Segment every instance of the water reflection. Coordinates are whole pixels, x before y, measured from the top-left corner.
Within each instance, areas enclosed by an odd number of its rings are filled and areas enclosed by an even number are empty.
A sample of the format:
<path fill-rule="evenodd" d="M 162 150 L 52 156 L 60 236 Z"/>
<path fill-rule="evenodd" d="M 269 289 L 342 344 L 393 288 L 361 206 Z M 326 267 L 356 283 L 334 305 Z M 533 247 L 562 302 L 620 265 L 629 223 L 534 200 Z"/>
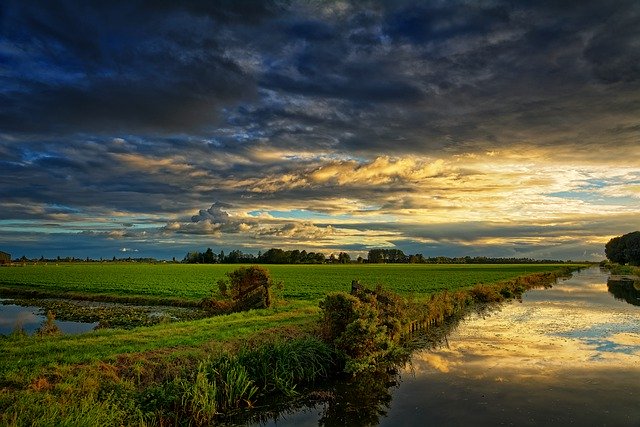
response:
<path fill-rule="evenodd" d="M 607 282 L 607 286 L 610 293 L 614 295 L 616 299 L 622 300 L 633 305 L 640 306 L 640 280 L 635 280 L 630 278 L 620 277 L 615 278 L 610 278 Z"/>
<path fill-rule="evenodd" d="M 8 335 L 18 329 L 21 329 L 28 334 L 34 334 L 40 327 L 46 319 L 45 315 L 41 314 L 42 308 L 34 306 L 22 306 L 10 303 L 10 300 L 0 299 L 0 335 Z M 55 323 L 63 334 L 77 334 L 87 332 L 94 329 L 97 325 L 97 321 L 92 323 L 56 320 Z"/>
<path fill-rule="evenodd" d="M 396 375 L 390 374 L 377 383 L 362 387 L 346 383 L 340 386 L 350 390 L 339 395 L 340 406 L 330 401 L 279 418 L 270 425 L 488 425 L 640 425 L 640 408 L 637 404 L 640 388 L 640 312 L 638 308 L 615 299 L 607 292 L 607 275 L 596 268 L 576 273 L 573 278 L 559 283 L 551 289 L 527 292 L 521 302 L 507 303 L 495 309 L 469 315 L 458 327 L 452 324 L 440 344 L 413 353 L 410 363 Z M 350 407 L 364 416 L 357 418 L 340 411 L 341 407 Z M 367 393 L 367 387 L 376 390 L 371 398 Z"/>

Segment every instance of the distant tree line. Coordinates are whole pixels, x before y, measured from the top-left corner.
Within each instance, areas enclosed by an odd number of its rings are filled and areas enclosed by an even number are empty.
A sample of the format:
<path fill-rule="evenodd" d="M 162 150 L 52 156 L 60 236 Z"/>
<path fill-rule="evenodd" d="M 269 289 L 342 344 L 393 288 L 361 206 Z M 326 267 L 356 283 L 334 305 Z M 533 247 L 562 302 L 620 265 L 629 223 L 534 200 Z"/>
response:
<path fill-rule="evenodd" d="M 105 258 L 101 257 L 97 259 L 88 257 L 83 258 L 66 256 L 65 257 L 57 256 L 54 258 L 47 258 L 43 256 L 39 257 L 29 258 L 22 254 L 22 256 L 13 260 L 14 263 L 24 263 L 28 262 L 35 263 L 88 263 L 121 262 L 151 263 L 168 262 L 164 260 L 159 260 L 152 257 L 124 257 L 118 258 L 114 256 L 111 258 Z M 176 262 L 175 256 L 172 262 Z"/>
<path fill-rule="evenodd" d="M 610 261 L 620 264 L 640 265 L 640 231 L 635 231 L 624 235 L 612 238 L 605 246 L 605 254 Z"/>
<path fill-rule="evenodd" d="M 312 264 L 335 263 L 350 263 L 352 258 L 345 252 L 340 252 L 337 257 L 333 253 L 327 258 L 323 253 L 315 252 L 308 252 L 305 250 L 285 250 L 277 248 L 273 248 L 268 250 L 263 253 L 259 252 L 257 256 L 250 253 L 244 253 L 239 250 L 234 250 L 226 254 L 222 251 L 216 253 L 210 248 L 203 252 L 189 252 L 182 261 L 185 263 L 199 263 L 208 264 L 223 263 L 227 264 L 242 263 L 285 264 Z"/>
<path fill-rule="evenodd" d="M 285 250 L 277 248 L 271 248 L 263 253 L 259 252 L 257 256 L 250 253 L 244 253 L 238 249 L 225 254 L 223 250 L 216 254 L 210 247 L 203 252 L 188 252 L 182 262 L 187 263 L 212 264 L 219 263 L 229 264 L 240 263 L 246 264 L 250 263 L 267 264 L 333 264 L 364 263 L 410 263 L 433 264 L 494 264 L 559 263 L 563 261 L 553 260 L 536 260 L 529 258 L 512 258 L 474 257 L 467 256 L 463 257 L 425 257 L 421 254 L 405 254 L 401 249 L 370 249 L 366 259 L 360 256 L 353 260 L 347 252 L 340 252 L 336 255 L 332 253 L 328 257 L 319 252 L 308 252 L 304 250 Z"/>
<path fill-rule="evenodd" d="M 272 248 L 264 252 L 260 252 L 256 255 L 238 250 L 232 250 L 226 255 L 224 251 L 214 252 L 210 247 L 203 252 L 193 251 L 187 253 L 181 261 L 174 259 L 167 261 L 149 257 L 118 257 L 96 259 L 90 258 L 64 257 L 46 258 L 42 256 L 38 258 L 28 258 L 24 255 L 13 260 L 14 263 L 52 263 L 117 262 L 154 263 L 179 262 L 193 264 L 213 264 L 217 263 L 232 264 L 338 264 L 361 263 L 404 263 L 427 264 L 523 264 L 546 263 L 562 263 L 563 261 L 547 259 L 543 260 L 536 260 L 529 258 L 517 258 L 475 257 L 448 257 L 442 256 L 426 257 L 421 254 L 406 254 L 400 249 L 369 249 L 366 259 L 360 256 L 354 259 L 346 252 L 333 253 L 328 256 L 319 252 L 308 252 L 304 250 L 285 250 L 277 248 Z M 633 238 L 625 238 L 621 244 L 619 238 L 612 239 L 607 245 L 607 256 L 611 261 L 623 264 L 628 263 L 640 264 L 640 245 L 640 232 L 629 233 L 636 236 L 635 247 L 633 243 L 626 246 L 628 242 L 634 242 Z"/>
<path fill-rule="evenodd" d="M 546 263 L 562 263 L 563 261 L 547 259 L 543 260 L 536 260 L 529 258 L 519 258 L 513 257 L 505 258 L 480 256 L 474 257 L 467 256 L 461 257 L 447 257 L 443 256 L 429 257 L 424 257 L 421 253 L 405 255 L 403 251 L 396 249 L 373 249 L 368 252 L 368 256 L 366 262 L 371 263 L 415 263 L 438 264 L 523 264 Z"/>

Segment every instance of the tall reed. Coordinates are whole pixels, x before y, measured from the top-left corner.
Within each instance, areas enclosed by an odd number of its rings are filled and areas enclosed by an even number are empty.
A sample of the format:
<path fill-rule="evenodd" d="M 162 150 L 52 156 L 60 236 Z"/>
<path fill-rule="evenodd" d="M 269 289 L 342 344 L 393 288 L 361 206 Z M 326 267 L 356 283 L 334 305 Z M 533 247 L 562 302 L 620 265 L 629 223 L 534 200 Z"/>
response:
<path fill-rule="evenodd" d="M 205 425 L 211 423 L 217 415 L 243 407 L 252 406 L 251 399 L 258 390 L 248 375 L 246 368 L 241 364 L 236 356 L 224 354 L 215 359 L 209 358 L 200 363 L 193 378 L 182 380 L 181 385 L 183 392 L 181 402 L 182 409 L 197 425 Z"/>
<path fill-rule="evenodd" d="M 310 383 L 319 378 L 324 378 L 328 376 L 334 363 L 334 353 L 328 345 L 317 338 L 309 336 L 294 340 L 269 343 L 254 349 L 241 350 L 238 355 L 238 359 L 247 369 L 250 376 L 260 387 L 262 393 L 278 392 L 287 395 L 294 395 L 296 386 L 301 383 Z"/>

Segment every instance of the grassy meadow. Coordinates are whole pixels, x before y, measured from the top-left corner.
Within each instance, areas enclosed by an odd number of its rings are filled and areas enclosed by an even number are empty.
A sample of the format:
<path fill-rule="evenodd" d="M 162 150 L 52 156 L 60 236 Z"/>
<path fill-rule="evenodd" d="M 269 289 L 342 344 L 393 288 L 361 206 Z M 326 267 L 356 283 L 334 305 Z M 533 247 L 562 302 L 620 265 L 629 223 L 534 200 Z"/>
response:
<path fill-rule="evenodd" d="M 403 264 L 353 265 L 271 265 L 267 267 L 275 281 L 282 281 L 284 286 L 273 308 L 185 322 L 171 323 L 125 330 L 102 330 L 83 335 L 55 337 L 45 340 L 33 338 L 17 348 L 6 339 L 0 341 L 0 373 L 51 364 L 56 361 L 63 363 L 77 363 L 113 357 L 119 354 L 168 348 L 200 346 L 210 341 L 222 341 L 244 337 L 291 323 L 309 325 L 315 321 L 319 300 L 332 291 L 350 291 L 351 281 L 355 279 L 370 287 L 381 284 L 387 289 L 414 300 L 419 301 L 443 290 L 452 291 L 469 288 L 480 283 L 489 284 L 537 273 L 557 270 L 561 266 L 535 264 L 521 265 L 410 265 Z M 130 264 L 42 264 L 0 268 L 0 296 L 15 292 L 36 291 L 47 296 L 68 296 L 129 301 L 132 297 L 140 300 L 162 303 L 183 302 L 196 304 L 203 298 L 217 292 L 215 283 L 229 271 L 236 269 L 239 265 Z"/>
<path fill-rule="evenodd" d="M 492 284 L 538 273 L 555 272 L 569 265 L 523 265 L 350 265 L 272 265 L 266 266 L 274 280 L 284 282 L 276 304 L 270 308 L 182 322 L 174 322 L 130 329 L 105 329 L 74 336 L 0 336 L 0 425 L 178 425 L 183 416 L 188 418 L 187 425 L 206 424 L 217 417 L 217 411 L 226 398 L 212 398 L 208 393 L 216 388 L 210 373 L 220 372 L 212 367 L 208 377 L 201 372 L 203 360 L 218 360 L 221 354 L 234 354 L 247 350 L 260 352 L 263 344 L 311 338 L 316 334 L 319 317 L 318 302 L 331 292 L 350 290 L 352 279 L 370 287 L 378 284 L 414 301 L 429 300 L 432 295 L 443 296 L 442 291 L 468 290 L 479 284 Z M 217 292 L 216 281 L 240 265 L 129 264 L 125 263 L 83 264 L 49 264 L 0 267 L 0 298 L 11 294 L 33 292 L 40 296 L 69 297 L 128 302 L 133 301 L 193 305 Z M 161 411 L 163 398 L 174 402 L 168 414 Z M 180 407 L 188 395 L 189 405 Z"/>
<path fill-rule="evenodd" d="M 27 289 L 60 296 L 66 295 L 111 297 L 115 300 L 134 297 L 172 301 L 180 300 L 196 302 L 216 291 L 216 281 L 224 278 L 226 273 L 240 267 L 236 264 L 195 265 L 191 264 L 148 264 L 120 263 L 54 264 L 50 263 L 0 268 L 0 292 Z M 362 284 L 373 286 L 380 284 L 386 288 L 405 296 L 412 296 L 419 299 L 440 291 L 466 288 L 482 283 L 489 284 L 529 274 L 557 270 L 559 265 L 547 264 L 496 264 L 486 265 L 464 264 L 457 265 L 445 264 L 338 264 L 334 265 L 266 265 L 274 281 L 282 281 L 285 286 L 280 296 L 288 301 L 298 300 L 316 303 L 328 293 L 338 291 L 350 291 L 351 280 L 359 280 Z"/>

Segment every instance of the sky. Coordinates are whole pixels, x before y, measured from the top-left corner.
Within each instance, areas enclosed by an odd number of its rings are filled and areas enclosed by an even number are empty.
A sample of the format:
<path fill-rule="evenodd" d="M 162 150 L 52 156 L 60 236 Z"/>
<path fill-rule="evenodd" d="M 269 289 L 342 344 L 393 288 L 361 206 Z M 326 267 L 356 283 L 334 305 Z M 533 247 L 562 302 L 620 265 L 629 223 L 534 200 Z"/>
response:
<path fill-rule="evenodd" d="M 377 247 L 432 256 L 479 256 L 587 260 L 604 260 L 604 244 L 612 237 L 640 229 L 640 3 L 636 1 L 303 1 L 55 1 L 5 0 L 0 5 L 0 249 L 17 256 L 134 257 L 181 258 L 189 251 L 209 248 L 256 253 L 272 247 L 330 253 L 344 250 L 354 257 Z"/>

